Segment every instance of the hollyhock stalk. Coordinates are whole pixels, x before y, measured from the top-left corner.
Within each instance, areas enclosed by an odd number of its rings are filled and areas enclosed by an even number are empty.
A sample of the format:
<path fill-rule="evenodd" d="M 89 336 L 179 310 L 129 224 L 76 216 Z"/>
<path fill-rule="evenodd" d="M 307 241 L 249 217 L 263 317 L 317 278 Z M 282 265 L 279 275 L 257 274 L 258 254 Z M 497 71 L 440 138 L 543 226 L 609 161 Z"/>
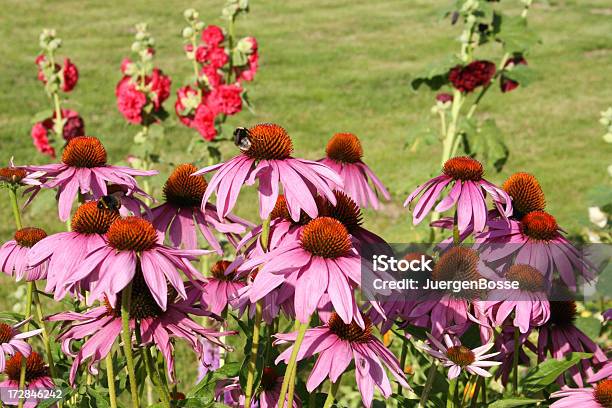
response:
<path fill-rule="evenodd" d="M 130 391 L 132 406 L 134 408 L 139 408 L 139 400 L 137 378 L 135 372 L 135 368 L 132 350 L 132 334 L 129 326 L 131 302 L 132 283 L 131 282 L 122 290 L 121 299 L 121 313 L 122 329 L 121 336 L 123 343 L 123 347 L 127 366 L 130 385 Z"/>

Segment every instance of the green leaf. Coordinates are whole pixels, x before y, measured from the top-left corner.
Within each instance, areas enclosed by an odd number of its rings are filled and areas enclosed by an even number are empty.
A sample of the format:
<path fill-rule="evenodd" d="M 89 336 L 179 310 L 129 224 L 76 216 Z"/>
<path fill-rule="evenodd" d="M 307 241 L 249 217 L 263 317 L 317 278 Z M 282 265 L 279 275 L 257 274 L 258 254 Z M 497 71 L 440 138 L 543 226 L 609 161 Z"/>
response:
<path fill-rule="evenodd" d="M 544 362 L 529 370 L 527 374 L 521 382 L 521 385 L 524 393 L 528 394 L 537 392 L 551 384 L 561 375 L 570 368 L 575 365 L 581 360 L 592 356 L 592 353 L 570 353 L 562 360 L 551 359 Z"/>
<path fill-rule="evenodd" d="M 461 125 L 461 129 L 465 132 L 465 143 L 464 145 L 466 153 L 476 157 L 490 168 L 498 172 L 504 167 L 509 155 L 509 151 L 503 139 L 503 135 L 497 125 L 494 119 L 486 119 L 483 123 L 475 132 L 469 121 Z"/>
<path fill-rule="evenodd" d="M 488 405 L 488 408 L 504 408 L 517 407 L 526 405 L 530 404 L 534 404 L 543 400 L 538 399 L 523 398 L 511 398 L 509 399 L 499 400 L 492 403 Z"/>
<path fill-rule="evenodd" d="M 445 60 L 436 62 L 429 65 L 412 80 L 411 85 L 414 90 L 417 90 L 422 84 L 426 84 L 431 90 L 436 90 L 448 82 L 447 73 L 454 67 L 462 64 L 460 59 L 453 55 Z"/>
<path fill-rule="evenodd" d="M 31 119 L 31 123 L 34 124 L 36 123 L 41 122 L 52 117 L 54 112 L 50 109 L 46 109 L 38 112 L 33 115 Z"/>
<path fill-rule="evenodd" d="M 600 320 L 596 318 L 591 316 L 592 317 L 578 317 L 575 322 L 575 326 L 583 332 L 590 338 L 597 338 L 599 335 L 602 328 L 602 324 Z"/>
<path fill-rule="evenodd" d="M 536 33 L 528 27 L 526 19 L 519 16 L 509 16 L 496 13 L 494 21 L 495 29 L 497 32 L 496 38 L 504 44 L 505 51 L 511 53 L 523 53 L 528 50 L 540 41 L 540 40 Z"/>
<path fill-rule="evenodd" d="M 232 58 L 232 64 L 237 67 L 245 66 L 248 62 L 248 58 L 246 54 L 237 49 L 234 49 L 231 54 Z"/>
<path fill-rule="evenodd" d="M 527 65 L 523 64 L 517 64 L 510 69 L 504 70 L 503 75 L 504 77 L 512 80 L 519 83 L 521 86 L 525 87 L 529 85 L 533 80 L 537 78 L 536 72 Z"/>
<path fill-rule="evenodd" d="M 202 401 L 213 402 L 215 389 L 218 380 L 236 377 L 239 373 L 240 367 L 240 363 L 234 362 L 228 362 L 218 369 L 207 373 L 205 377 L 195 387 L 195 388 L 188 393 L 187 397 L 196 397 Z"/>

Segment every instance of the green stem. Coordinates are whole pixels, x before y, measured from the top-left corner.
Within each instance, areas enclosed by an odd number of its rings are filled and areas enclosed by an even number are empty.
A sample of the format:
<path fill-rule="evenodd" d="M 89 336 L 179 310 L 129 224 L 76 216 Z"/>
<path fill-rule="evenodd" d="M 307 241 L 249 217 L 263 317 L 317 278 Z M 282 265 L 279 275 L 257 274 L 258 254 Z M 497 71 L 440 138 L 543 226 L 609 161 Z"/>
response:
<path fill-rule="evenodd" d="M 402 348 L 400 358 L 400 367 L 402 371 L 403 372 L 405 368 L 408 351 L 407 341 L 405 341 L 406 339 L 402 342 Z M 398 395 L 403 395 L 403 387 L 398 382 Z"/>
<path fill-rule="evenodd" d="M 456 378 L 454 379 L 449 381 L 449 385 L 448 389 L 447 394 L 446 408 L 454 408 L 455 406 L 454 401 L 456 388 L 457 386 L 457 380 Z"/>
<path fill-rule="evenodd" d="M 520 345 L 519 346 L 520 336 L 520 332 L 518 327 L 514 327 L 514 343 L 513 366 L 513 391 L 515 395 L 518 395 L 518 366 L 520 350 L 519 351 Z"/>
<path fill-rule="evenodd" d="M 285 374 L 281 388 L 279 401 L 278 408 L 283 408 L 287 391 L 288 390 L 291 374 L 297 361 L 297 357 L 307 329 L 309 328 L 310 316 L 306 323 L 300 323 L 298 330 L 296 341 L 295 341 L 291 355 L 285 371 Z"/>
<path fill-rule="evenodd" d="M 466 383 L 461 401 L 460 406 L 462 408 L 463 408 L 464 404 L 467 400 L 467 398 L 470 393 L 473 386 L 473 381 L 477 380 L 472 376 L 470 376 Z"/>
<path fill-rule="evenodd" d="M 475 385 L 474 393 L 471 400 L 470 408 L 476 408 L 479 394 L 479 391 L 482 386 L 484 381 L 484 377 L 478 377 L 476 381 L 476 387 Z"/>
<path fill-rule="evenodd" d="M 22 227 L 22 223 L 21 216 L 17 200 L 16 187 L 10 186 L 9 185 L 8 191 L 15 223 L 17 229 L 21 229 Z"/>
<path fill-rule="evenodd" d="M 51 377 L 54 378 L 56 377 L 55 368 L 52 353 L 50 338 L 48 330 L 44 319 L 44 315 L 42 307 L 36 286 L 36 282 L 32 281 L 32 288 L 33 302 L 35 306 L 36 311 L 42 333 L 43 341 L 48 360 L 49 370 Z"/>
<path fill-rule="evenodd" d="M 261 242 L 262 248 L 266 251 L 268 250 L 269 242 L 270 228 L 271 218 L 270 216 L 262 223 Z"/>
<path fill-rule="evenodd" d="M 164 388 L 161 378 L 157 369 L 153 366 L 152 359 L 150 352 L 150 346 L 144 346 L 142 350 L 145 367 L 147 375 L 151 380 L 155 386 L 158 394 L 162 401 L 162 403 L 165 407 L 170 408 L 170 400 L 169 391 Z"/>
<path fill-rule="evenodd" d="M 132 351 L 132 334 L 129 327 L 130 317 L 132 284 L 131 282 L 122 290 L 121 297 L 121 308 L 122 330 L 121 336 L 123 343 L 123 348 L 126 359 L 128 374 L 130 382 L 130 390 L 132 406 L 134 408 L 139 408 L 139 398 L 137 381 L 133 356 Z"/>
<path fill-rule="evenodd" d="M 337 392 L 339 388 L 341 380 L 340 376 L 335 383 L 330 382 L 330 390 L 324 403 L 324 404 L 323 408 L 328 408 L 332 407 L 333 404 L 336 399 Z"/>
<path fill-rule="evenodd" d="M 294 407 L 293 406 L 293 404 L 295 389 L 295 385 L 297 374 L 297 363 L 296 363 L 293 368 L 292 370 L 290 379 L 289 384 L 287 396 L 287 402 L 286 406 L 290 408 Z"/>
<path fill-rule="evenodd" d="M 451 120 L 447 128 L 446 136 L 443 142 L 443 152 L 442 156 L 441 165 L 443 165 L 447 160 L 451 158 L 451 153 L 452 147 L 454 143 L 456 135 L 456 130 L 459 117 L 459 113 L 463 102 L 463 96 L 460 91 L 455 89 L 453 92 L 453 99 L 451 109 Z"/>
<path fill-rule="evenodd" d="M 34 281 L 29 281 L 31 282 L 27 282 L 26 303 L 25 308 L 25 320 L 30 319 L 32 315 L 32 301 L 34 285 Z M 22 356 L 21 363 L 19 386 L 19 390 L 25 390 L 26 374 L 26 365 L 27 359 Z M 18 403 L 18 408 L 23 408 L 25 400 L 21 398 Z M 29 326 L 29 322 L 23 326 L 23 332 L 28 331 Z"/>
<path fill-rule="evenodd" d="M 427 376 L 427 380 L 422 393 L 419 403 L 419 407 L 424 407 L 427 400 L 430 392 L 432 388 L 436 373 L 437 373 L 437 369 L 435 361 L 433 361 L 429 369 Z"/>
<path fill-rule="evenodd" d="M 113 365 L 112 347 L 111 349 L 105 358 L 107 378 L 109 394 L 110 406 L 112 408 L 118 408 L 115 386 L 115 377 Z"/>
<path fill-rule="evenodd" d="M 259 347 L 260 333 L 260 329 L 262 318 L 262 306 L 261 302 L 256 302 L 256 311 L 253 329 L 253 335 L 248 365 L 246 390 L 245 391 L 245 408 L 250 408 L 251 406 L 253 394 L 254 382 L 256 369 L 257 357 Z"/>
<path fill-rule="evenodd" d="M 460 243 L 460 235 L 458 225 L 458 212 L 459 211 L 455 210 L 453 226 L 453 241 L 454 245 L 459 245 Z"/>
<path fill-rule="evenodd" d="M 228 46 L 230 54 L 229 57 L 229 70 L 228 68 L 226 83 L 231 84 L 232 83 L 231 79 L 233 70 L 233 60 L 232 56 L 234 47 L 234 18 L 233 16 L 229 18 L 228 27 Z"/>

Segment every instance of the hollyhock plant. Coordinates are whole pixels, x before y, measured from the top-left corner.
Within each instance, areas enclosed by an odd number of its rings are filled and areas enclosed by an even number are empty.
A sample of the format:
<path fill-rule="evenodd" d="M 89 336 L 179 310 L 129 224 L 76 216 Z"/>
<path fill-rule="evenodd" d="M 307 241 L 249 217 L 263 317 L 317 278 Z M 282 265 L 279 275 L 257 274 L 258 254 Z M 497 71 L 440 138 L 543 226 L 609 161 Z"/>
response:
<path fill-rule="evenodd" d="M 45 279 L 47 275 L 48 266 L 48 262 L 42 262 L 31 268 L 27 262 L 28 254 L 33 246 L 47 236 L 46 232 L 40 228 L 30 227 L 26 227 L 16 231 L 14 235 L 14 239 L 7 242 L 0 247 L 0 267 L 3 272 L 10 276 L 14 276 L 18 282 L 25 278 L 26 281 L 35 281 Z"/>
<path fill-rule="evenodd" d="M 317 194 L 321 194 L 335 204 L 333 190 L 342 186 L 342 181 L 336 173 L 325 165 L 307 160 L 293 158 L 291 154 L 293 150 L 292 140 L 283 128 L 275 124 L 260 124 L 250 128 L 247 133 L 249 147 L 240 154 L 226 162 L 207 167 L 195 172 L 194 176 L 205 174 L 217 170 L 208 185 L 202 203 L 203 208 L 214 191 L 217 196 L 216 206 L 220 217 L 225 217 L 234 207 L 240 190 L 243 184 L 252 185 L 258 179 L 259 213 L 261 220 L 267 219 L 275 206 L 279 193 L 279 182 L 282 187 L 289 211 L 293 220 L 298 221 L 302 210 L 312 218 L 316 217 L 318 213 L 315 198 Z"/>
<path fill-rule="evenodd" d="M 168 294 L 168 281 L 183 299 L 187 299 L 184 283 L 181 279 L 178 270 L 183 271 L 191 281 L 201 281 L 203 278 L 200 273 L 190 262 L 212 251 L 176 249 L 163 245 L 163 238 L 149 221 L 139 217 L 133 216 L 115 220 L 108 229 L 106 240 L 88 249 L 88 254 L 81 264 L 66 273 L 64 282 L 66 286 L 80 284 L 81 287 L 88 287 L 90 292 L 88 302 L 89 306 L 96 300 L 108 297 L 112 305 L 116 304 L 116 295 L 129 284 L 138 271 L 142 271 L 146 285 L 161 309 L 166 311 Z M 117 274 L 115 270 L 121 270 L 125 273 Z"/>
<path fill-rule="evenodd" d="M 149 289 L 143 275 L 135 275 L 133 283 L 130 312 L 130 327 L 132 331 L 136 326 L 135 322 L 139 321 L 140 337 L 143 345 L 154 344 L 161 352 L 165 358 L 169 378 L 174 381 L 174 360 L 173 355 L 174 339 L 181 339 L 187 342 L 198 356 L 203 356 L 204 352 L 201 338 L 218 346 L 225 347 L 218 337 L 234 334 L 234 332 L 222 332 L 201 327 L 189 317 L 190 314 L 198 316 L 211 316 L 198 303 L 199 291 L 189 285 L 185 299 L 179 299 L 173 291 L 167 292 L 166 307 L 163 311 Z M 59 313 L 48 317 L 48 320 L 63 322 L 64 327 L 59 337 L 63 352 L 75 358 L 70 371 L 70 383 L 74 384 L 78 368 L 84 361 L 89 359 L 88 368 L 90 373 L 97 375 L 97 370 L 94 365 L 108 354 L 121 332 L 120 299 L 114 307 L 107 298 L 103 304 L 84 313 L 68 312 Z M 87 339 L 75 355 L 72 351 L 71 342 Z"/>
<path fill-rule="evenodd" d="M 360 207 L 367 207 L 370 205 L 375 209 L 380 208 L 378 195 L 382 195 L 385 200 L 390 200 L 390 194 L 379 179 L 365 163 L 361 160 L 363 155 L 363 149 L 360 140 L 353 133 L 336 133 L 329 141 L 326 148 L 326 158 L 319 161 L 338 173 L 342 179 L 345 193 L 349 195 Z M 374 188 L 370 187 L 368 181 L 371 181 Z"/>
<path fill-rule="evenodd" d="M 549 396 L 554 399 L 561 398 L 550 405 L 551 408 L 571 408 L 575 407 L 588 408 L 609 408 L 612 404 L 612 379 L 606 379 L 591 387 L 571 388 L 567 388 L 554 392 Z"/>
<path fill-rule="evenodd" d="M 458 65 L 449 71 L 448 78 L 454 88 L 463 93 L 469 93 L 473 91 L 478 87 L 488 85 L 495 74 L 496 70 L 495 64 L 489 61 L 483 60 L 477 60 L 479 61 L 474 61 L 465 66 Z"/>
<path fill-rule="evenodd" d="M 30 356 L 31 346 L 24 340 L 42 333 L 42 329 L 32 330 L 20 333 L 19 328 L 29 323 L 31 318 L 17 323 L 12 326 L 3 322 L 0 322 L 0 372 L 4 372 L 6 366 L 7 356 L 11 357 L 17 353 L 19 353 L 26 357 Z"/>
<path fill-rule="evenodd" d="M 36 395 L 36 390 L 47 390 L 54 387 L 55 385 L 49 373 L 49 368 L 45 363 L 42 357 L 36 352 L 32 351 L 26 358 L 26 378 L 25 389 L 30 391 L 30 397 L 25 400 L 24 408 L 33 408 L 37 406 L 39 401 Z M 8 376 L 4 381 L 0 382 L 0 387 L 6 390 L 13 390 L 16 392 L 2 392 L 3 404 L 10 405 L 18 405 L 18 395 L 16 391 L 19 390 L 20 374 L 22 363 L 24 356 L 19 351 L 6 362 L 5 374 Z"/>
<path fill-rule="evenodd" d="M 52 63 L 45 55 L 41 54 L 36 58 L 35 62 L 38 67 L 38 78 L 43 84 L 47 84 L 48 78 L 45 72 L 52 68 L 61 81 L 61 90 L 67 93 L 72 91 L 75 87 L 79 78 L 79 73 L 76 66 L 69 58 L 65 58 L 62 67 L 58 64 L 51 65 Z"/>
<path fill-rule="evenodd" d="M 57 114 L 55 111 L 53 116 L 36 123 L 32 126 L 31 134 L 35 147 L 42 153 L 55 158 L 55 150 L 51 144 L 50 139 L 53 139 Z M 84 122 L 80 115 L 75 111 L 68 109 L 61 109 L 61 117 L 65 122 L 62 131 L 62 138 L 66 143 L 75 137 L 85 135 L 85 127 Z"/>
<path fill-rule="evenodd" d="M 363 317 L 364 323 L 363 327 L 353 322 L 347 324 L 337 313 L 332 313 L 325 325 L 307 330 L 303 341 L 296 356 L 298 361 L 308 358 L 314 355 L 319 354 L 316 362 L 308 378 L 306 385 L 308 392 L 313 392 L 327 377 L 334 384 L 346 370 L 351 362 L 355 362 L 355 377 L 364 405 L 369 408 L 372 404 L 375 386 L 387 399 L 392 393 L 390 382 L 385 371 L 385 366 L 401 386 L 410 389 L 397 359 L 373 334 L 373 326 L 367 317 Z M 297 332 L 284 334 L 280 333 L 275 335 L 275 345 L 296 341 Z M 293 350 L 293 345 L 281 353 L 276 360 L 276 365 L 281 361 L 287 362 Z"/>
<path fill-rule="evenodd" d="M 134 124 L 145 124 L 155 122 L 159 120 L 154 116 L 162 111 L 162 104 L 169 96 L 171 84 L 171 79 L 156 67 L 149 76 L 144 77 L 142 86 L 133 77 L 125 76 L 117 84 L 115 92 L 117 100 L 117 105 L 119 110 L 127 121 Z M 148 106 L 151 106 L 150 113 Z"/>
<path fill-rule="evenodd" d="M 68 290 L 73 290 L 72 286 L 65 286 L 66 275 L 76 267 L 82 264 L 90 250 L 105 244 L 106 240 L 105 236 L 110 226 L 119 216 L 118 212 L 104 207 L 99 208 L 97 201 L 89 201 L 78 207 L 71 221 L 70 231 L 51 235 L 37 242 L 28 253 L 26 263 L 33 268 L 48 264 L 47 282 L 45 290 L 48 293 L 54 293 L 55 300 L 61 300 Z"/>
<path fill-rule="evenodd" d="M 483 178 L 484 169 L 481 163 L 469 157 L 456 157 L 446 161 L 443 167 L 443 174 L 432 179 L 421 185 L 411 193 L 404 203 L 406 207 L 420 195 L 413 211 L 413 221 L 415 225 L 420 223 L 432 209 L 437 212 L 444 212 L 455 206 L 457 217 L 457 226 L 461 234 L 470 228 L 477 232 L 483 231 L 487 221 L 487 213 L 486 198 L 487 192 L 491 197 L 494 204 L 501 216 L 505 218 L 512 215 L 511 198 L 506 192 Z M 438 200 L 446 186 L 451 186 L 449 194 L 440 201 L 434 209 L 434 205 Z"/>
<path fill-rule="evenodd" d="M 187 249 L 196 249 L 198 245 L 197 234 L 198 229 L 211 247 L 221 255 L 223 251 L 213 231 L 223 233 L 228 240 L 236 245 L 242 233 L 246 232 L 246 227 L 252 227 L 252 224 L 231 214 L 226 215 L 227 220 L 219 217 L 215 206 L 208 203 L 201 209 L 202 199 L 208 184 L 203 176 L 190 176 L 197 171 L 196 167 L 190 164 L 182 164 L 175 168 L 164 186 L 163 191 L 166 202 L 151 210 L 152 223 L 162 235 L 168 231 L 170 240 L 176 248 L 182 245 Z"/>
<path fill-rule="evenodd" d="M 430 342 L 435 348 L 425 345 L 421 346 L 422 349 L 440 361 L 444 367 L 448 368 L 448 380 L 456 379 L 464 369 L 467 373 L 483 377 L 489 377 L 493 375 L 485 369 L 502 364 L 501 362 L 487 360 L 499 354 L 498 352 L 486 354 L 493 346 L 493 342 L 488 343 L 472 350 L 460 344 L 457 339 L 453 339 L 447 334 L 443 335 L 444 345 L 433 336 L 427 333 Z"/>
<path fill-rule="evenodd" d="M 509 78 L 502 74 L 500 81 L 500 85 L 501 91 L 505 93 L 510 92 L 514 90 L 519 86 L 518 82 Z M 512 70 L 514 66 L 521 65 L 527 65 L 527 61 L 522 55 L 518 54 L 508 60 L 504 65 L 504 71 L 508 70 Z"/>
<path fill-rule="evenodd" d="M 238 42 L 237 48 L 244 51 L 248 56 L 248 64 L 244 66 L 234 68 L 236 71 L 237 79 L 240 81 L 251 81 L 253 80 L 258 69 L 259 63 L 259 56 L 258 45 L 257 40 L 253 37 L 245 37 Z"/>
<path fill-rule="evenodd" d="M 55 148 L 50 143 L 48 135 L 48 131 L 42 123 L 35 123 L 31 130 L 31 135 L 34 145 L 39 152 L 52 158 L 55 158 L 56 156 Z"/>
<path fill-rule="evenodd" d="M 246 286 L 246 281 L 237 277 L 236 269 L 240 262 L 231 262 L 226 260 L 222 260 L 217 262 L 210 268 L 211 276 L 207 280 L 202 291 L 202 302 L 207 304 L 211 312 L 217 315 L 221 315 L 226 309 L 231 300 L 237 298 L 240 290 Z"/>
<path fill-rule="evenodd" d="M 58 164 L 53 164 L 38 166 L 28 166 L 27 169 L 34 171 L 44 171 L 49 180 L 40 187 L 49 188 L 58 188 L 58 208 L 60 220 L 65 221 L 69 219 L 72 205 L 79 192 L 83 194 L 89 193 L 96 200 L 103 196 L 107 195 L 107 182 L 126 187 L 131 192 L 146 195 L 138 186 L 133 176 L 149 176 L 157 174 L 157 171 L 143 171 L 121 166 L 114 166 L 107 164 L 107 156 L 105 148 L 96 137 L 78 136 L 69 141 L 62 155 L 62 162 Z"/>

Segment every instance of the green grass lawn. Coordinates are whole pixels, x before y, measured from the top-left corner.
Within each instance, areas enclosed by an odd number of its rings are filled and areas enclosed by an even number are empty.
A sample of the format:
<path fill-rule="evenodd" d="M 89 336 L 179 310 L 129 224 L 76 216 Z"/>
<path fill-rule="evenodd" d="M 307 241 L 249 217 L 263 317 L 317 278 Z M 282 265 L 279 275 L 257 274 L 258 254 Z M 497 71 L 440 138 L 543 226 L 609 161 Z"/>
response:
<path fill-rule="evenodd" d="M 432 62 L 457 49 L 458 28 L 439 18 L 439 10 L 449 2 L 440 0 L 384 1 L 358 0 L 347 1 L 307 0 L 286 2 L 253 0 L 251 13 L 237 24 L 239 34 L 257 36 L 261 54 L 261 68 L 249 91 L 256 113 L 246 111 L 230 120 L 230 125 L 248 125 L 269 120 L 283 125 L 293 137 L 297 156 L 313 159 L 321 158 L 328 138 L 337 131 L 352 131 L 362 138 L 366 161 L 379 175 L 393 193 L 393 200 L 378 213 L 366 212 L 366 226 L 393 242 L 414 240 L 425 228 L 415 229 L 401 203 L 413 187 L 439 171 L 440 145 L 429 145 L 411 153 L 403 145 L 424 121 L 435 123 L 429 112 L 434 95 L 426 91 L 411 92 L 410 77 Z M 501 183 L 511 172 L 526 171 L 537 175 L 547 196 L 548 208 L 566 230 L 575 233 L 588 224 L 586 193 L 592 185 L 607 182 L 606 170 L 612 151 L 602 140 L 598 113 L 612 104 L 610 74 L 612 63 L 612 32 L 609 27 L 612 9 L 608 0 L 566 0 L 534 5 L 529 17 L 531 26 L 543 40 L 527 58 L 539 77 L 532 85 L 502 96 L 496 88 L 486 99 L 479 114 L 495 118 L 504 132 L 511 154 L 503 173 L 487 175 L 491 181 Z M 34 59 L 38 51 L 38 35 L 43 27 L 56 28 L 64 43 L 61 54 L 71 57 L 80 70 L 80 81 L 67 106 L 78 110 L 86 121 L 87 134 L 99 137 L 108 149 L 110 161 L 123 161 L 136 129 L 127 125 L 115 107 L 114 87 L 121 75 L 119 68 L 122 58 L 128 55 L 135 22 L 147 21 L 158 45 L 156 64 L 173 78 L 173 92 L 191 74 L 191 64 L 184 58 L 179 30 L 183 27 L 182 9 L 195 6 L 208 23 L 218 23 L 222 1 L 63 1 L 4 0 L 0 23 L 0 162 L 6 163 L 12 155 L 18 164 L 48 162 L 34 150 L 29 133 L 32 115 L 50 105 L 37 78 Z M 171 116 L 164 126 L 172 147 L 164 158 L 173 163 L 192 161 L 184 151 L 194 134 Z M 62 230 L 50 192 L 24 212 L 26 225 L 41 225 L 53 232 Z M 7 200 L 0 205 L 0 239 L 9 240 L 14 229 Z M 238 212 L 254 220 L 252 196 L 247 194 Z M 169 168 L 164 165 L 154 184 L 162 185 Z M 165 105 L 173 111 L 174 94 Z M 2 285 L 1 293 L 8 293 L 8 285 Z"/>

